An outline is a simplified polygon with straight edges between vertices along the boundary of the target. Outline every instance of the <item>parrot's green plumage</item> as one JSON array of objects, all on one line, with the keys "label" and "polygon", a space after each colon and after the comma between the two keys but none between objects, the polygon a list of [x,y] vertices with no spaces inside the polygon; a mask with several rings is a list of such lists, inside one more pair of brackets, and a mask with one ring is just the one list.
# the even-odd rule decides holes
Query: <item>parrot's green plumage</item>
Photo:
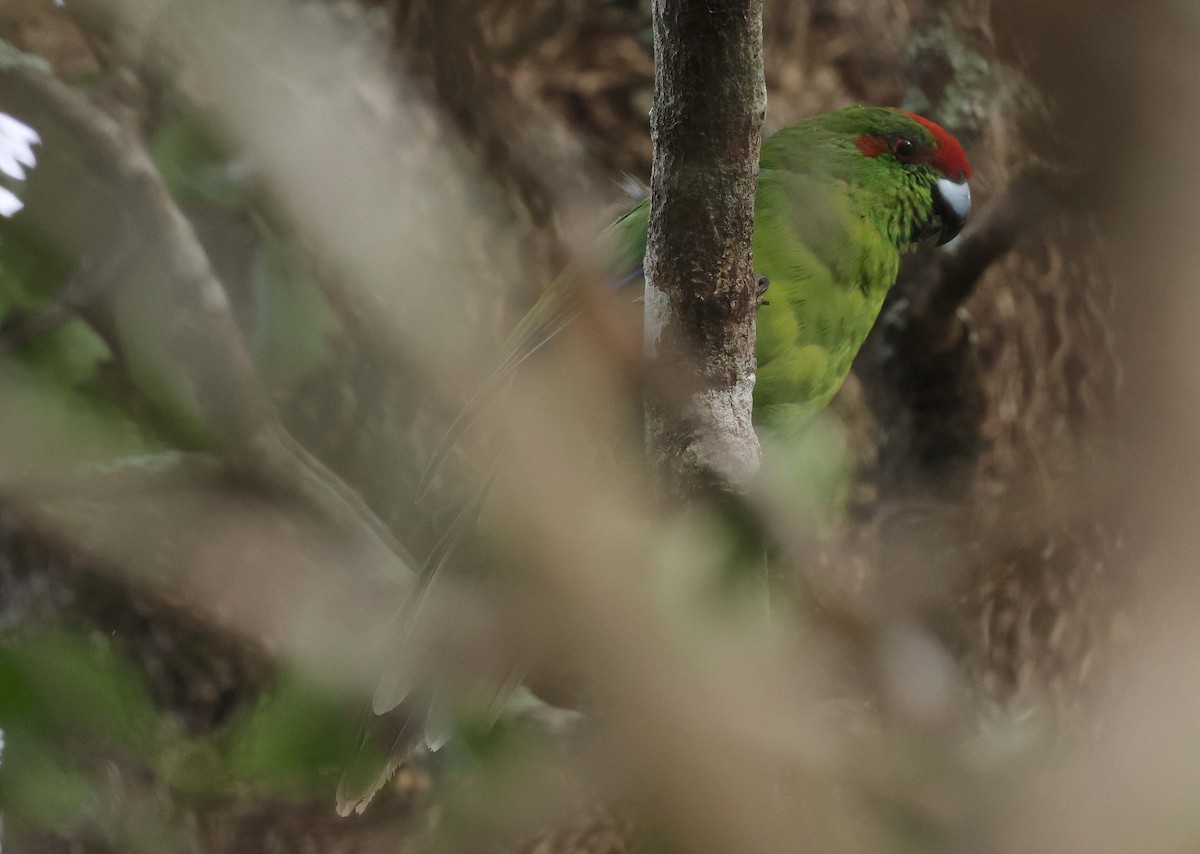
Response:
[{"label": "parrot's green plumage", "polygon": [[[757,375],[754,396],[756,425],[783,432],[803,426],[839,389],[897,277],[901,256],[925,236],[940,232],[943,243],[959,232],[970,209],[970,167],[960,143],[934,122],[896,109],[856,106],[814,117],[786,127],[763,141],[755,210],[753,257],[756,272],[770,280],[766,298],[757,315]],[[570,322],[578,307],[577,293],[562,283],[549,289],[512,333],[509,355],[455,423],[429,467],[426,482],[492,390],[525,359]],[[646,197],[608,228],[604,248],[613,282],[624,283],[639,279],[646,248],[650,201]]]},{"label": "parrot's green plumage", "polygon": [[[829,402],[844,380],[898,273],[901,256],[923,237],[940,232],[943,243],[959,232],[969,210],[969,166],[960,144],[937,124],[893,109],[854,107],[801,121],[764,140],[755,207],[753,250],[755,272],[768,278],[767,300],[757,312],[757,374],[754,399],[757,426],[780,431],[795,430]],[[458,436],[471,427],[484,402],[520,364],[571,322],[583,303],[575,285],[582,277],[567,273],[545,293],[512,334],[508,354],[453,425],[434,456],[424,480],[426,486]],[[607,229],[603,249],[612,283],[623,285],[639,279],[646,248],[650,201],[645,198]],[[379,783],[360,793],[351,785],[346,808],[363,806]],[[377,707],[392,707],[407,695],[390,689],[375,698]]]},{"label": "parrot's green plumage", "polygon": [[[769,137],[763,144],[755,213],[753,252],[755,270],[769,279],[768,295],[757,316],[757,377],[754,397],[756,421],[761,425],[786,429],[800,425],[828,403],[845,379],[853,359],[879,313],[885,295],[897,277],[901,254],[915,245],[940,216],[942,228],[956,232],[965,217],[970,168],[957,141],[931,122],[889,108],[853,107],[799,122]],[[638,269],[645,251],[650,200],[646,198],[611,227],[616,276]],[[956,208],[938,193],[962,187]]]}]

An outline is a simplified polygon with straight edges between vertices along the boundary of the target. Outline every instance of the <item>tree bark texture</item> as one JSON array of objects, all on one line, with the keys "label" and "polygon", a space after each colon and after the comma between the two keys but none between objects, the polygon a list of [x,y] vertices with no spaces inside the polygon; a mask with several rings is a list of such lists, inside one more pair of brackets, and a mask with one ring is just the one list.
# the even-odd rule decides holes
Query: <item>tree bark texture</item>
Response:
[{"label": "tree bark texture", "polygon": [[755,361],[756,278],[750,252],[765,95],[762,58],[762,0],[655,0],[653,21],[656,73],[651,129],[654,148],[651,210],[646,265],[646,348],[654,371],[646,406],[646,448],[668,497],[687,500],[713,481],[737,487],[756,471],[761,453],[751,422]]}]

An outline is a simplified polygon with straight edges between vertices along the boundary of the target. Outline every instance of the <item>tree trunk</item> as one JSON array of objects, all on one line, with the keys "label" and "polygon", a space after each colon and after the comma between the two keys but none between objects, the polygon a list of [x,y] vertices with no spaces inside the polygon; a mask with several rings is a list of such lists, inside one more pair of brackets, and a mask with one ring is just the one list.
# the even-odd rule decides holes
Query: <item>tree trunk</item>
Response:
[{"label": "tree trunk", "polygon": [[750,253],[765,95],[762,58],[762,0],[655,0],[653,24],[657,76],[651,125],[654,150],[651,211],[646,262],[646,345],[653,376],[646,407],[647,452],[668,497],[686,501],[712,482],[736,487],[756,471],[761,453],[751,422],[755,361],[756,278]]}]

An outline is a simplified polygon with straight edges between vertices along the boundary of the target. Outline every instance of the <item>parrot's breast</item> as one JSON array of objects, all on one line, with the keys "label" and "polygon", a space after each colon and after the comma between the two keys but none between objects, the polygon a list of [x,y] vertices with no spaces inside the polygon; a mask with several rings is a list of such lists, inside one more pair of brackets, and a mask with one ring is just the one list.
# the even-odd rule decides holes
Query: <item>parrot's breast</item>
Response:
[{"label": "parrot's breast", "polygon": [[880,232],[871,220],[852,210],[845,193],[797,175],[765,170],[760,178],[753,243],[755,271],[768,277],[770,283],[756,321],[758,370],[754,398],[756,422],[768,427],[788,430],[800,427],[828,403],[844,382],[854,358],[879,314],[883,300],[899,269],[899,252]]}]

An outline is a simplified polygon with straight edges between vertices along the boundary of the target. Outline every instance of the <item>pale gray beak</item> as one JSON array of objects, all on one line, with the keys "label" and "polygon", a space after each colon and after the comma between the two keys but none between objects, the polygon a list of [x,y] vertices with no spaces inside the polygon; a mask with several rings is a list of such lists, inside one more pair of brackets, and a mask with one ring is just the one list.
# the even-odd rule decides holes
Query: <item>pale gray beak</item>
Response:
[{"label": "pale gray beak", "polygon": [[955,182],[947,178],[938,178],[934,190],[934,210],[941,222],[939,233],[938,245],[943,245],[957,236],[965,224],[971,209],[971,198],[969,186],[966,181]]}]

